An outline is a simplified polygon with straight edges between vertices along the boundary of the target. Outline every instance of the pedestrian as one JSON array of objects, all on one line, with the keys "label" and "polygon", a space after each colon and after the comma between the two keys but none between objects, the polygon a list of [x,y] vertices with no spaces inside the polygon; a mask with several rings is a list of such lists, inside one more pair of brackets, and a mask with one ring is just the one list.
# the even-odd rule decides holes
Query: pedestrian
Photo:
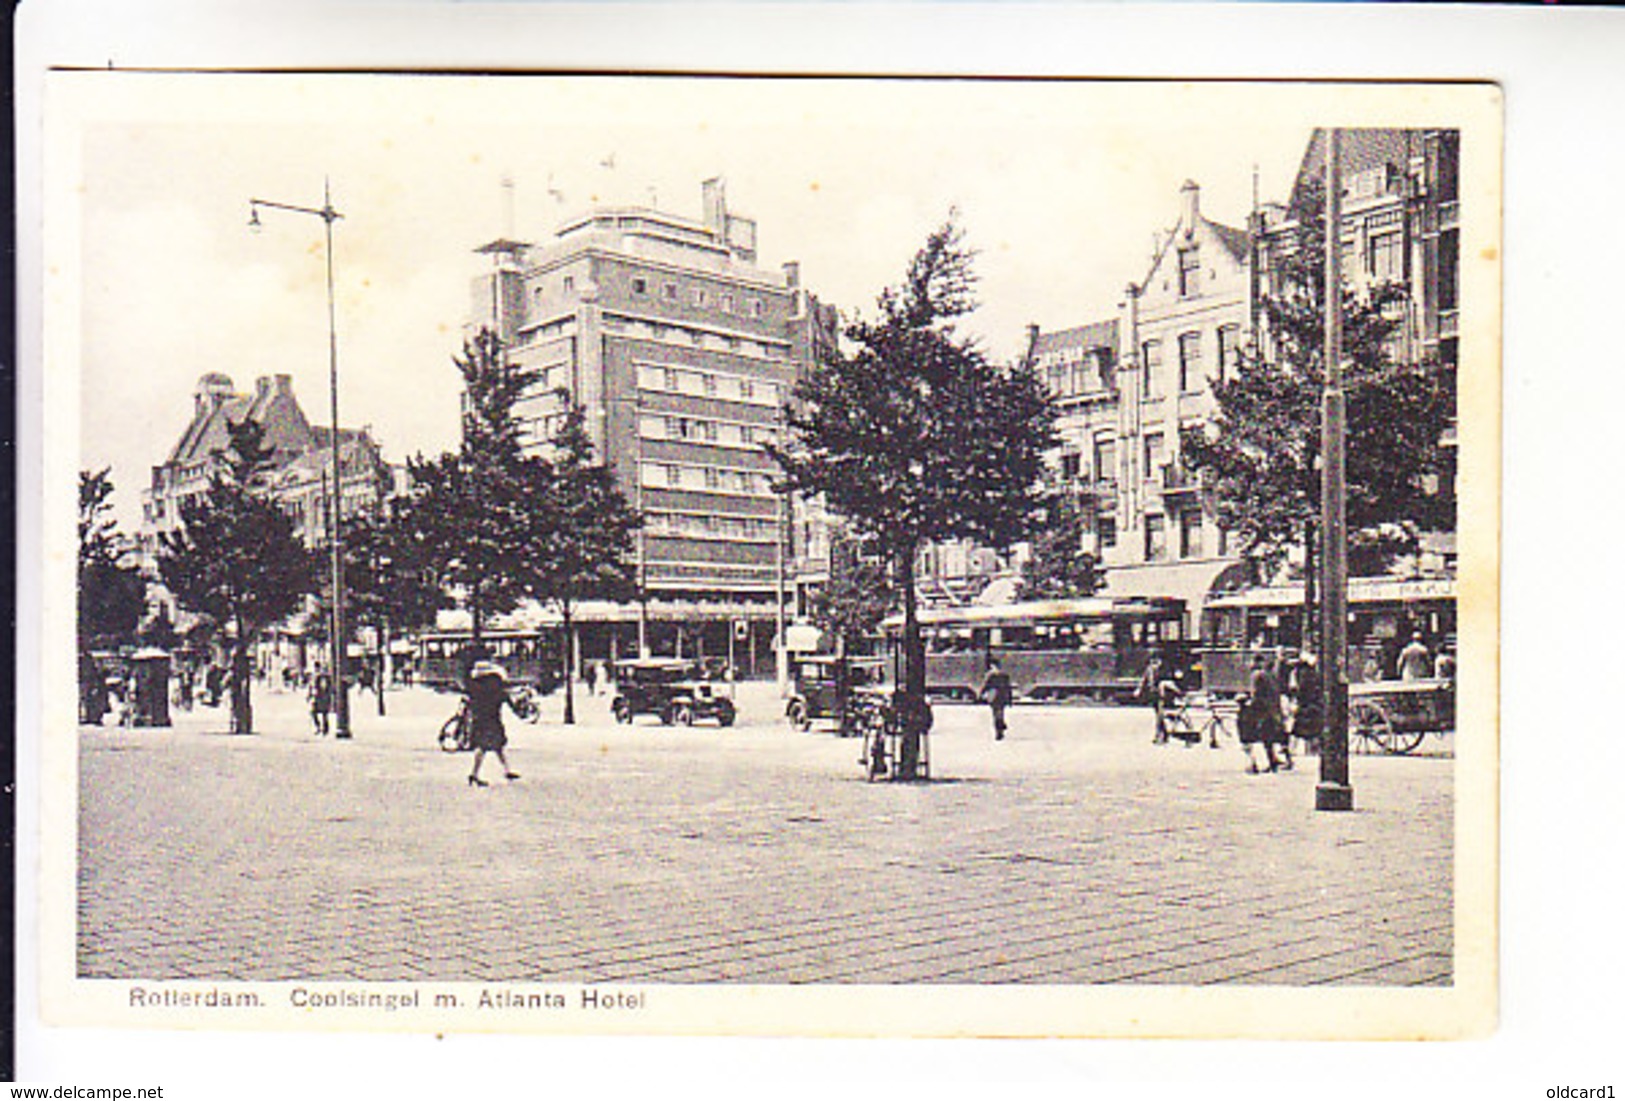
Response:
[{"label": "pedestrian", "polygon": [[321,665],[317,664],[311,677],[308,698],[315,736],[324,736],[329,734],[329,715],[333,707],[333,692],[331,678]]},{"label": "pedestrian", "polygon": [[1138,689],[1138,698],[1152,703],[1154,710],[1154,731],[1152,744],[1165,744],[1168,740],[1160,686],[1163,680],[1163,661],[1160,653],[1154,652],[1148,661]]},{"label": "pedestrian", "polygon": [[1302,652],[1288,674],[1288,694],[1292,702],[1291,737],[1298,740],[1300,751],[1304,753],[1317,753],[1322,724],[1321,684],[1314,654],[1306,650]]},{"label": "pedestrian", "polygon": [[589,695],[597,695],[597,668],[595,662],[589,661],[584,664],[583,675],[585,686]]},{"label": "pedestrian", "polygon": [[472,787],[488,787],[487,783],[478,776],[486,753],[494,753],[503,767],[505,779],[511,782],[521,777],[510,766],[505,755],[506,737],[501,714],[503,705],[515,710],[506,690],[506,671],[491,661],[480,660],[470,668],[466,698],[467,720],[471,725],[471,740],[475,754],[467,784]]},{"label": "pedestrian", "polygon": [[[1260,653],[1254,659],[1248,693],[1238,714],[1239,738],[1248,757],[1247,772],[1255,774],[1266,771],[1273,773],[1282,767],[1275,750],[1284,743],[1279,682],[1271,671],[1268,656]],[[1260,768],[1260,745],[1264,767]],[[1291,768],[1289,755],[1286,767]]]},{"label": "pedestrian", "polygon": [[1442,681],[1453,682],[1456,675],[1456,660],[1453,654],[1446,650],[1441,650],[1434,663],[1434,678]]},{"label": "pedestrian", "polygon": [[81,692],[80,701],[80,722],[100,726],[111,709],[111,694],[106,676],[93,656],[86,651],[79,654],[79,672]]},{"label": "pedestrian", "polygon": [[1007,728],[1005,713],[1012,701],[1012,684],[1009,675],[1003,671],[997,660],[990,658],[987,671],[981,688],[980,697],[989,705],[992,715],[995,740],[1004,740]]},{"label": "pedestrian", "polygon": [[1397,669],[1400,680],[1408,682],[1423,680],[1428,678],[1433,668],[1432,657],[1420,631],[1412,633],[1411,641],[1400,652],[1397,662]]}]

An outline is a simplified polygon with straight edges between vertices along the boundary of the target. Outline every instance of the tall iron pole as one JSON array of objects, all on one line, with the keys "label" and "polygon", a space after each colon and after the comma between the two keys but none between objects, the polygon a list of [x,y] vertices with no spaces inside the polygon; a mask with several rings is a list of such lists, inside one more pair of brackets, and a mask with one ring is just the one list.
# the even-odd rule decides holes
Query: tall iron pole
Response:
[{"label": "tall iron pole", "polygon": [[251,228],[259,228],[258,207],[315,215],[324,221],[326,253],[326,280],[329,338],[330,407],[331,415],[330,459],[332,471],[332,513],[330,539],[331,590],[332,594],[330,646],[335,697],[336,739],[351,738],[350,712],[345,671],[346,644],[343,629],[344,598],[342,568],[343,544],[341,512],[342,499],[338,391],[338,370],[332,225],[342,215],[331,206],[330,181],[324,179],[324,205],[320,209],[251,198]]},{"label": "tall iron pole", "polygon": [[1347,566],[1345,454],[1346,442],[1346,412],[1343,388],[1340,243],[1341,231],[1340,131],[1332,127],[1327,134],[1325,177],[1325,339],[1323,355],[1321,525],[1321,602],[1320,658],[1323,724],[1320,759],[1320,778],[1316,788],[1315,808],[1324,811],[1347,811],[1353,809],[1353,792],[1348,778]]}]

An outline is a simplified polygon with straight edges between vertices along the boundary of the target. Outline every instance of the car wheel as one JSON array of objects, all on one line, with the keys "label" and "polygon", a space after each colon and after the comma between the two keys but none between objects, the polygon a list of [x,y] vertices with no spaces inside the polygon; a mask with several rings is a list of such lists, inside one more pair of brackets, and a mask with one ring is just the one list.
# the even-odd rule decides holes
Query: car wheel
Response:
[{"label": "car wheel", "polygon": [[735,720],[736,716],[734,708],[726,703],[722,703],[717,710],[717,718],[720,726],[725,727],[731,726]]},{"label": "car wheel", "polygon": [[[811,721],[804,704],[796,700],[790,705],[788,716],[790,724],[796,729],[804,732],[810,728]],[[728,714],[730,723],[732,718],[730,708]]]},{"label": "car wheel", "polygon": [[675,719],[675,711],[672,706],[668,705],[661,708],[659,715],[660,721],[665,725],[672,725]]},{"label": "car wheel", "polygon": [[626,700],[618,698],[612,703],[612,711],[617,722],[623,724],[629,724],[632,720],[632,716],[630,707]]},{"label": "car wheel", "polygon": [[695,718],[693,707],[687,704],[680,704],[674,710],[674,718],[677,723],[684,726],[692,726]]}]

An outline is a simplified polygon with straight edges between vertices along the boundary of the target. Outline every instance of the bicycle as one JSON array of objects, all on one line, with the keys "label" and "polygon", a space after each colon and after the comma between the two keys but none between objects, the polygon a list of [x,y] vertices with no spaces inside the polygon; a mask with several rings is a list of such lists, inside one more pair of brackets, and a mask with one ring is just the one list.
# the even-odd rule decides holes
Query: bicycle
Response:
[{"label": "bicycle", "polygon": [[436,739],[441,751],[449,753],[472,751],[472,728],[467,701],[460,702],[457,710],[441,727]]},{"label": "bicycle", "polygon": [[1163,729],[1169,738],[1182,741],[1188,747],[1205,741],[1209,748],[1220,749],[1219,738],[1234,736],[1237,710],[1235,704],[1200,693],[1183,693],[1176,697],[1173,707],[1165,710],[1162,717]]}]

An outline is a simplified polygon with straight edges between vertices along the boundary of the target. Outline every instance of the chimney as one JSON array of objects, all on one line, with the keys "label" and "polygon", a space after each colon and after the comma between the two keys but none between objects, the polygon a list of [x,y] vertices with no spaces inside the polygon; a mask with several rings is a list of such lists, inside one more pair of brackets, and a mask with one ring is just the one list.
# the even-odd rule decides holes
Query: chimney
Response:
[{"label": "chimney", "polygon": [[793,289],[800,286],[800,266],[798,261],[790,261],[783,263],[782,268],[785,278],[787,287]]},{"label": "chimney", "polygon": [[703,211],[703,223],[721,237],[725,238],[727,226],[727,208],[725,192],[725,181],[720,177],[714,177],[703,182],[702,187]]},{"label": "chimney", "polygon": [[280,395],[286,395],[291,396],[292,391],[291,384],[291,375],[287,374],[278,374],[274,376],[275,392]]},{"label": "chimney", "polygon": [[1181,189],[1182,209],[1181,224],[1186,237],[1191,236],[1200,217],[1200,188],[1194,181],[1186,180]]},{"label": "chimney", "polygon": [[261,376],[256,379],[256,400],[263,399],[270,394],[272,386],[272,378],[268,376]]}]

